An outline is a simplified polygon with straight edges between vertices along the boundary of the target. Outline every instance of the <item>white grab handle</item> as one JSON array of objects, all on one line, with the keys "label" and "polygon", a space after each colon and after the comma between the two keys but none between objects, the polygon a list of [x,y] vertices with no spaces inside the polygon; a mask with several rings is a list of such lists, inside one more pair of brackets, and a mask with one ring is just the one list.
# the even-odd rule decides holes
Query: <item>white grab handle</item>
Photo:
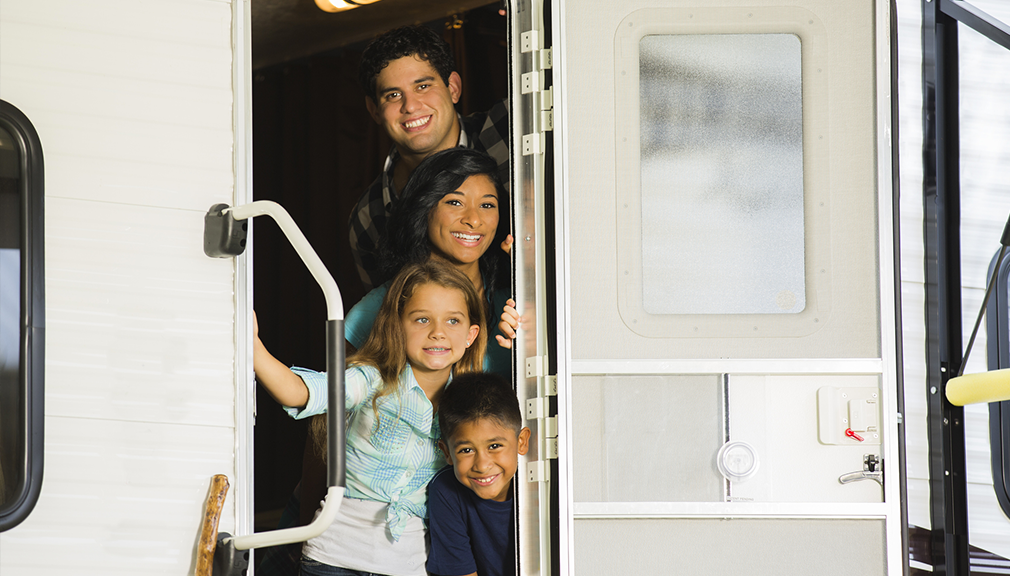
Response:
[{"label": "white grab handle", "polygon": [[237,550],[245,550],[305,541],[321,534],[331,525],[337,514],[345,491],[344,487],[332,486],[328,489],[322,509],[313,522],[304,526],[276,530],[229,538]]}]

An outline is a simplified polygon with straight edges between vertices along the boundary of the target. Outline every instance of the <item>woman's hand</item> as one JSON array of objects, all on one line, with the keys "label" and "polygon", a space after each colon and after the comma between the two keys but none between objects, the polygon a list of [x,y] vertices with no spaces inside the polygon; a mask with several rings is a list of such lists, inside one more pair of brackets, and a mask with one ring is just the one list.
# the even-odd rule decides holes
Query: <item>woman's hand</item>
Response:
[{"label": "woman's hand", "polygon": [[515,307],[517,303],[511,298],[507,300],[497,329],[504,335],[495,335],[500,346],[507,349],[511,349],[513,340],[516,338],[518,328],[522,321],[522,319]]},{"label": "woman's hand", "polygon": [[501,243],[501,248],[506,254],[510,254],[513,242],[514,242],[514,237],[510,234],[508,234],[505,240]]}]

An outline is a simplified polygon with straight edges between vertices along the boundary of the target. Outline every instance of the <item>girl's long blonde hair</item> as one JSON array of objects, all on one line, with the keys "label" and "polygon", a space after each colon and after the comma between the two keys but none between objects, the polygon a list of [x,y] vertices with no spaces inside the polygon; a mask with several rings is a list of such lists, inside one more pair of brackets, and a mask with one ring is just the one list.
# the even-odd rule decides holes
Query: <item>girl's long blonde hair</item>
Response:
[{"label": "girl's long blonde hair", "polygon": [[[347,359],[347,366],[371,366],[378,369],[383,384],[373,398],[372,407],[378,424],[378,405],[380,398],[399,392],[399,378],[407,366],[406,341],[401,321],[406,304],[420,286],[432,284],[461,292],[464,297],[469,325],[479,325],[479,331],[477,336],[453,367],[454,375],[482,370],[488,340],[485,305],[470,279],[460,271],[448,264],[431,258],[427,262],[405,265],[393,280],[383,300],[367,339],[359,350]],[[310,433],[317,453],[325,457],[326,450],[326,419],[324,414],[313,417]]]}]

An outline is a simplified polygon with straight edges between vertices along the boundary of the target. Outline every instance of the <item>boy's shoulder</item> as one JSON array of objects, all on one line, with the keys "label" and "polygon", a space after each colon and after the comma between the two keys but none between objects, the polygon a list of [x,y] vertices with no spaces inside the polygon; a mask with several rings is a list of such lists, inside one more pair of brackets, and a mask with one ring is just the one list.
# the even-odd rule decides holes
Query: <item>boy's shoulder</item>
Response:
[{"label": "boy's shoulder", "polygon": [[447,465],[438,471],[429,483],[428,488],[430,498],[432,494],[445,495],[462,495],[469,490],[461,485],[455,477],[454,470],[451,465]]},{"label": "boy's shoulder", "polygon": [[504,519],[507,521],[512,508],[513,502],[511,498],[503,502],[482,499],[470,489],[459,482],[455,475],[453,467],[448,465],[437,472],[428,485],[429,514],[458,516],[466,524],[472,523],[476,518],[493,519],[492,525]]},{"label": "boy's shoulder", "polygon": [[438,472],[429,484],[429,516],[431,547],[427,565],[429,571],[434,574],[468,574],[475,571],[479,574],[490,576],[503,576],[514,573],[514,555],[512,501],[500,502],[483,500],[456,479],[452,466],[447,466]]}]

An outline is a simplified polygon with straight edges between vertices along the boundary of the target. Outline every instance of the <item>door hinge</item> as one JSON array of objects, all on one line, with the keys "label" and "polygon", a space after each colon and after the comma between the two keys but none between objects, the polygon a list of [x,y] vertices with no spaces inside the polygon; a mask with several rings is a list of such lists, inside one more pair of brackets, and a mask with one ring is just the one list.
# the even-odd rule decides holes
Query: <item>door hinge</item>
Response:
[{"label": "door hinge", "polygon": [[[525,374],[526,378],[535,378],[547,376],[548,358],[545,354],[544,356],[534,356],[526,358],[525,363]],[[556,378],[555,380],[555,391],[556,389]]]},{"label": "door hinge", "polygon": [[[549,481],[550,467],[548,461],[558,459],[558,417],[549,415],[550,403],[549,397],[544,396],[528,399],[526,406],[526,421],[536,421],[536,440],[538,448],[537,455],[539,459],[527,464],[529,482],[536,482]],[[548,376],[547,381],[552,379],[556,382],[556,378]]]},{"label": "door hinge", "polygon": [[539,30],[531,30],[520,34],[521,53],[532,53],[533,59],[532,71],[524,73],[521,76],[521,94],[531,94],[534,99],[533,133],[522,135],[522,152],[524,156],[544,153],[546,147],[545,132],[553,130],[553,93],[551,88],[546,87],[545,77],[545,70],[551,69],[553,64],[553,57],[551,48],[544,48]]}]

